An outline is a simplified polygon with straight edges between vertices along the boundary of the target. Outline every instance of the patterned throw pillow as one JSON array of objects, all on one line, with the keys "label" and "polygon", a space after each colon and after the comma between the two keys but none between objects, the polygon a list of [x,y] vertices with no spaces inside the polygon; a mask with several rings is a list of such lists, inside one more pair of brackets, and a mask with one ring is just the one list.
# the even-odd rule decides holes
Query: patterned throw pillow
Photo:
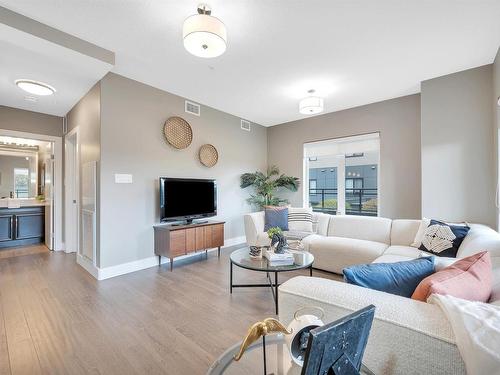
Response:
[{"label": "patterned throw pillow", "polygon": [[288,231],[288,207],[276,206],[265,206],[265,223],[264,230],[267,232],[270,228],[279,227],[283,231]]},{"label": "patterned throw pillow", "polygon": [[460,245],[470,229],[467,225],[451,225],[435,220],[431,220],[429,225],[426,229],[419,249],[441,257],[456,257]]},{"label": "patterned throw pillow", "polygon": [[311,209],[305,208],[289,208],[288,213],[288,223],[289,231],[300,232],[306,232],[313,233],[313,226],[312,213]]}]

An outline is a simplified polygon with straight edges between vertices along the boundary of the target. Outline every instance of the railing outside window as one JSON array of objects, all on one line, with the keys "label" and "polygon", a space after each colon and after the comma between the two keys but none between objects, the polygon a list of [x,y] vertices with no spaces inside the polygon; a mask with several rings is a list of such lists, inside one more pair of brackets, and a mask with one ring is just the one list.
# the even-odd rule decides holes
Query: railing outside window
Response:
[{"label": "railing outside window", "polygon": [[[377,216],[378,210],[378,190],[373,188],[345,188],[345,206],[346,214],[350,215],[371,216]],[[337,189],[309,189],[309,201],[314,211],[318,212],[322,212],[330,214],[337,214]]]}]

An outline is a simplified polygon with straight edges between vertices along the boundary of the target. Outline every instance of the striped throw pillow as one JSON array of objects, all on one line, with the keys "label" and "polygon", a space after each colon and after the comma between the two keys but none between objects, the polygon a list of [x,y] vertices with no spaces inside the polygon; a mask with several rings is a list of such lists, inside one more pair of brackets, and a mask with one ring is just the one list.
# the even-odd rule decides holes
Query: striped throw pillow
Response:
[{"label": "striped throw pillow", "polygon": [[289,231],[293,231],[308,232],[313,233],[313,220],[312,213],[311,209],[303,208],[288,208],[288,225]]}]

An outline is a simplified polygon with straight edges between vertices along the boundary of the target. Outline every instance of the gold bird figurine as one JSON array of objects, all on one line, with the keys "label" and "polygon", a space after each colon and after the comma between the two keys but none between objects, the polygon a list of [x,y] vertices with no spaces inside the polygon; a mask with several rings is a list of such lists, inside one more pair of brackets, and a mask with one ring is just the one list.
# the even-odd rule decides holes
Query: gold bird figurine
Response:
[{"label": "gold bird figurine", "polygon": [[292,332],[287,330],[285,326],[279,321],[273,318],[268,318],[252,325],[249,329],[245,338],[242,343],[238,354],[234,356],[235,361],[239,361],[245,351],[250,345],[261,337],[273,333],[280,333],[289,334]]}]

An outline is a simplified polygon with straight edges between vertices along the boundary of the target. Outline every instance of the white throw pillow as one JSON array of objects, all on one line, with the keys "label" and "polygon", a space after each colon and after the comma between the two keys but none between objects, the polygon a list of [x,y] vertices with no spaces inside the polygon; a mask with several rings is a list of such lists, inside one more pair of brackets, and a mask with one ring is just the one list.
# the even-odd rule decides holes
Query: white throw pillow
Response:
[{"label": "white throw pillow", "polygon": [[414,241],[410,246],[414,247],[419,248],[421,244],[426,230],[429,225],[431,220],[426,218],[422,218],[420,225],[415,237]]},{"label": "white throw pillow", "polygon": [[308,208],[291,208],[291,206],[288,210],[288,225],[289,231],[293,231],[306,232],[312,233],[313,229],[312,210]]}]

